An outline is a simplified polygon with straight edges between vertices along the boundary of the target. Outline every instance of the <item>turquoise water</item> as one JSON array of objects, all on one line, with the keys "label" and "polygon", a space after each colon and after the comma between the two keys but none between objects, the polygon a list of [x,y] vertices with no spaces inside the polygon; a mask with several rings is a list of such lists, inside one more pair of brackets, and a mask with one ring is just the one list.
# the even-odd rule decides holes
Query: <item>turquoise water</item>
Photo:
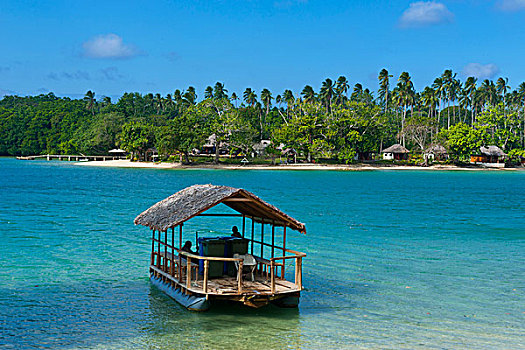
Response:
[{"label": "turquoise water", "polygon": [[[525,172],[471,172],[375,171],[371,172],[164,170],[77,167],[67,162],[21,161],[0,158],[0,348],[101,349],[175,349],[179,348],[274,349],[360,348],[369,349],[516,349],[525,347]],[[134,217],[152,204],[185,187],[197,183],[223,184],[248,189],[307,225],[308,235],[289,234],[289,246],[308,254],[303,264],[305,290],[297,311],[270,307],[256,310],[222,305],[205,313],[188,312],[149,284],[147,275],[150,230],[132,225]],[[191,239],[197,230],[211,227],[209,218],[199,218],[185,225],[186,238]],[[235,222],[222,220],[212,225],[227,231]]]}]

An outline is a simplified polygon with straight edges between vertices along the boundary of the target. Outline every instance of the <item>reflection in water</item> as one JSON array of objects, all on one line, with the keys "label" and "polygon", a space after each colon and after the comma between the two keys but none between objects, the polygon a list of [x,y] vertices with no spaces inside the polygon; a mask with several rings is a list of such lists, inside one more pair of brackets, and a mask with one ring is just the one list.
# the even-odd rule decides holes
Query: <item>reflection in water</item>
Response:
[{"label": "reflection in water", "polygon": [[151,313],[148,322],[149,326],[144,331],[149,344],[163,348],[173,346],[185,348],[222,348],[237,349],[244,348],[265,349],[301,348],[302,338],[300,327],[300,314],[297,308],[291,309],[278,308],[272,305],[258,309],[251,309],[236,303],[215,303],[209,311],[200,313],[188,311],[155,287],[151,285],[149,297],[149,309]]}]

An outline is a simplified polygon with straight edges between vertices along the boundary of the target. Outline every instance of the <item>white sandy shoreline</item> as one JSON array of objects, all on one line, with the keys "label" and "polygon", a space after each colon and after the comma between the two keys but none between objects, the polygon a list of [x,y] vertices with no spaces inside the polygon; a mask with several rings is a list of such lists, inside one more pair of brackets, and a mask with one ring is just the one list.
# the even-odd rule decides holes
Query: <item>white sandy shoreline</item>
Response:
[{"label": "white sandy shoreline", "polygon": [[327,170],[350,171],[394,170],[413,170],[430,171],[428,170],[453,171],[523,171],[523,168],[505,168],[501,169],[474,167],[459,167],[452,165],[439,165],[427,167],[414,166],[380,165],[365,164],[349,165],[302,164],[274,165],[208,165],[202,164],[189,166],[178,163],[162,163],[140,162],[132,162],[128,160],[110,160],[107,161],[76,162],[75,165],[83,166],[106,167],[135,168],[160,169],[217,169],[240,170]]}]

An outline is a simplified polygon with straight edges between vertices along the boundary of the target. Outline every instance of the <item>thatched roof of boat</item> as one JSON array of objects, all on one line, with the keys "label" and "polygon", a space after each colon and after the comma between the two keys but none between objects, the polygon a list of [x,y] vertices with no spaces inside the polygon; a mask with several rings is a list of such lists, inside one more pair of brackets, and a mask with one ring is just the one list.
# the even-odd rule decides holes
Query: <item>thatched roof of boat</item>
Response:
[{"label": "thatched roof of boat", "polygon": [[425,152],[427,153],[440,154],[446,154],[448,153],[446,149],[441,145],[438,144],[430,146]]},{"label": "thatched roof of boat", "polygon": [[491,156],[502,157],[507,155],[498,147],[496,146],[489,146],[485,147],[481,146],[480,149],[481,154],[488,156]]},{"label": "thatched roof of boat", "polygon": [[384,153],[409,153],[410,151],[400,144],[395,144],[387,148],[382,151]]},{"label": "thatched roof of boat", "polygon": [[144,225],[156,230],[163,231],[175,227],[217,205],[222,203],[236,211],[251,218],[256,222],[275,223],[276,226],[285,226],[303,233],[307,232],[306,231],[305,225],[294,219],[281,211],[272,205],[264,201],[252,193],[243,189],[224,186],[208,185],[194,185],[186,188],[157,203],[136,217],[134,221],[135,225]]}]

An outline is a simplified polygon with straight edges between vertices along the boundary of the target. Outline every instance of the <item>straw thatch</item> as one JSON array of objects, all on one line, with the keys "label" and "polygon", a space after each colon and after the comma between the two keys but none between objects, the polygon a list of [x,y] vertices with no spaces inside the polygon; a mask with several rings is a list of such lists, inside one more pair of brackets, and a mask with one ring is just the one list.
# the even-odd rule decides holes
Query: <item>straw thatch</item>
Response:
[{"label": "straw thatch", "polygon": [[134,221],[136,225],[144,225],[156,230],[163,231],[176,226],[192,218],[217,205],[223,203],[234,210],[253,219],[258,222],[270,223],[275,222],[275,226],[286,226],[303,233],[306,232],[305,225],[292,218],[275,207],[259,198],[247,190],[223,186],[209,185],[194,185],[184,189],[157,203],[136,217]]},{"label": "straw thatch", "polygon": [[446,149],[441,145],[436,144],[438,145],[433,145],[430,147],[425,151],[426,153],[441,154],[446,154],[448,153]]},{"label": "straw thatch", "polygon": [[395,144],[383,150],[382,153],[409,153],[410,151],[400,144]]},{"label": "straw thatch", "polygon": [[481,146],[480,149],[481,154],[484,155],[491,157],[503,157],[507,155],[498,147],[496,146],[489,146],[485,147]]}]

